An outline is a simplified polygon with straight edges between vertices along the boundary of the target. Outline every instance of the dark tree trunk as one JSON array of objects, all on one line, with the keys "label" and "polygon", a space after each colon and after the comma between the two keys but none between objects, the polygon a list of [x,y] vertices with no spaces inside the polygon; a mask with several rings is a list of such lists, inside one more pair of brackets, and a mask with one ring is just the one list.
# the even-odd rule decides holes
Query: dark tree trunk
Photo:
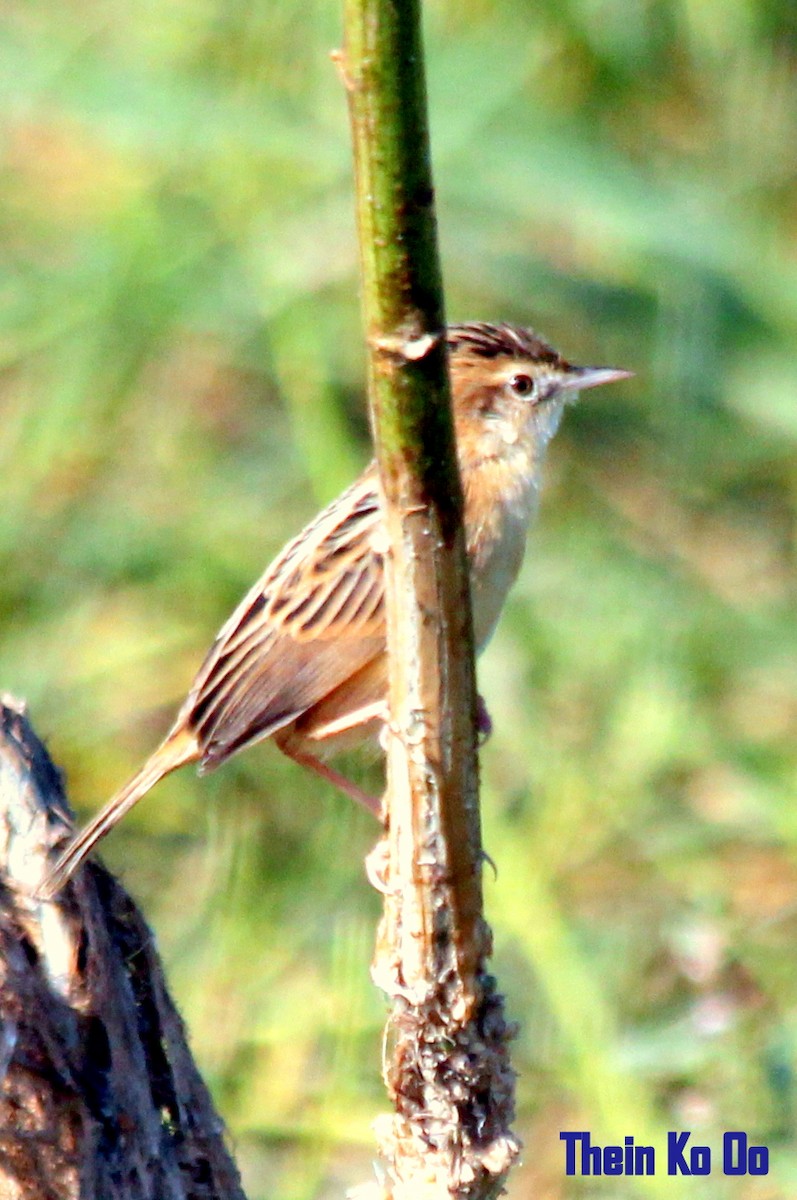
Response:
[{"label": "dark tree trunk", "polygon": [[90,864],[55,902],[41,903],[34,897],[51,850],[72,825],[60,776],[31,727],[20,704],[6,696],[0,703],[0,1074],[0,1199],[14,1200],[245,1200],[238,1173],[225,1145],[223,1127],[187,1047],[185,1030],[167,990],[151,933],[129,896],[101,866]]}]

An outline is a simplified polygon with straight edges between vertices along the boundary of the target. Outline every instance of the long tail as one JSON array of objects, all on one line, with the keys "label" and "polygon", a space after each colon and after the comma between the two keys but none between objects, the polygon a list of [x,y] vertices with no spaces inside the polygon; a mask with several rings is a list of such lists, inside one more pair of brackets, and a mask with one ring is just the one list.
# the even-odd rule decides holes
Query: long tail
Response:
[{"label": "long tail", "polygon": [[73,838],[39,886],[38,895],[43,900],[51,899],[67,882],[94,847],[148,791],[164,777],[179,767],[198,758],[200,754],[195,736],[178,727],[165,740],[127,784],[109,801],[92,821]]}]

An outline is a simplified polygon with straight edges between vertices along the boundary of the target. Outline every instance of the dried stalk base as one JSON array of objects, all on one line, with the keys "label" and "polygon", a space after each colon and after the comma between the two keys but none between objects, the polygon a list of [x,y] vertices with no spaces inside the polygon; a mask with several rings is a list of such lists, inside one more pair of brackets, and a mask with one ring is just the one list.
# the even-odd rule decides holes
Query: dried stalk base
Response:
[{"label": "dried stalk base", "polygon": [[502,1193],[504,1180],[521,1147],[510,1129],[513,1113],[515,1075],[509,1063],[506,1045],[513,1032],[504,1021],[503,998],[494,991],[494,979],[481,977],[482,1002],[475,1016],[462,1027],[448,1019],[448,1005],[426,1005],[419,1009],[397,1000],[391,1023],[395,1042],[387,1083],[397,1112],[379,1119],[376,1136],[387,1168],[383,1196],[395,1200],[441,1200],[445,1197],[486,1200]]}]

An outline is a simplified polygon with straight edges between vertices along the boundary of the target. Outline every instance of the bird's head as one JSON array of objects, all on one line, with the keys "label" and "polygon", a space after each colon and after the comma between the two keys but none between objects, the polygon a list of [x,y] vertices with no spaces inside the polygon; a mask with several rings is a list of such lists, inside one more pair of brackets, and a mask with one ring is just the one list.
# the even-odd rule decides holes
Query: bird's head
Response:
[{"label": "bird's head", "polygon": [[529,454],[534,463],[539,462],[548,443],[557,430],[565,404],[574,401],[581,390],[631,377],[632,372],[616,368],[575,366],[567,361],[543,339],[529,329],[506,324],[469,323],[451,326],[447,334],[455,420],[461,457],[501,457],[515,446]]}]

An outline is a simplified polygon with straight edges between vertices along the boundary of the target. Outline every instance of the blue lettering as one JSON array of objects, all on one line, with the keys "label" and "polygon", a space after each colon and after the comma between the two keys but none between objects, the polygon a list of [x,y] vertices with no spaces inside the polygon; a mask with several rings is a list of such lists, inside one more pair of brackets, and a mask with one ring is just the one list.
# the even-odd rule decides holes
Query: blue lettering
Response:
[{"label": "blue lettering", "polygon": [[627,1172],[627,1174],[643,1175],[655,1175],[655,1152],[653,1146],[648,1145],[646,1146],[637,1146],[634,1150],[634,1157],[633,1170]]},{"label": "blue lettering", "polygon": [[747,1137],[744,1132],[728,1132],[723,1135],[723,1170],[726,1175],[745,1175],[747,1171]]},{"label": "blue lettering", "polygon": [[[590,1135],[587,1131],[560,1131],[560,1138],[565,1144],[565,1172],[567,1176],[590,1176],[655,1175],[655,1152],[653,1146],[635,1146],[633,1135],[625,1136],[623,1145],[609,1145],[602,1147],[592,1143]],[[680,1153],[689,1137],[688,1133],[681,1136],[678,1144]],[[691,1170],[681,1154],[683,1165],[680,1173],[691,1174]],[[676,1173],[671,1167],[670,1174]],[[673,1134],[670,1138],[678,1138]]]},{"label": "blue lettering", "polygon": [[668,1175],[680,1174],[685,1175],[709,1175],[711,1170],[711,1153],[708,1146],[694,1146],[689,1148],[689,1154],[688,1163],[685,1156],[685,1152],[691,1133],[687,1132],[676,1133],[671,1131],[668,1135]]},{"label": "blue lettering", "polygon": [[628,1176],[639,1175],[655,1175],[655,1152],[653,1146],[635,1146],[633,1136],[626,1136],[624,1140],[625,1146],[624,1174]]},{"label": "blue lettering", "polygon": [[566,1147],[566,1161],[565,1163],[566,1175],[573,1176],[576,1174],[576,1143],[585,1138],[589,1141],[589,1136],[587,1132],[566,1131],[560,1132],[560,1140],[564,1140]]},{"label": "blue lettering", "polygon": [[723,1170],[726,1175],[738,1176],[747,1174],[754,1175],[765,1175],[769,1173],[769,1152],[767,1147],[762,1145],[748,1146],[748,1139],[746,1133],[739,1131],[729,1131],[724,1134],[723,1141]]},{"label": "blue lettering", "polygon": [[619,1146],[606,1146],[603,1151],[603,1170],[606,1175],[623,1175],[623,1149]]},{"label": "blue lettering", "polygon": [[763,1145],[755,1145],[750,1148],[748,1156],[748,1170],[751,1175],[766,1175],[769,1171],[769,1152],[767,1147]]},{"label": "blue lettering", "polygon": [[711,1153],[708,1146],[695,1146],[690,1151],[690,1163],[692,1175],[706,1175],[710,1174],[711,1168]]},{"label": "blue lettering", "polygon": [[668,1175],[680,1174],[691,1175],[691,1170],[684,1157],[683,1152],[690,1137],[691,1132],[683,1132],[679,1134],[671,1131],[668,1135]]}]

